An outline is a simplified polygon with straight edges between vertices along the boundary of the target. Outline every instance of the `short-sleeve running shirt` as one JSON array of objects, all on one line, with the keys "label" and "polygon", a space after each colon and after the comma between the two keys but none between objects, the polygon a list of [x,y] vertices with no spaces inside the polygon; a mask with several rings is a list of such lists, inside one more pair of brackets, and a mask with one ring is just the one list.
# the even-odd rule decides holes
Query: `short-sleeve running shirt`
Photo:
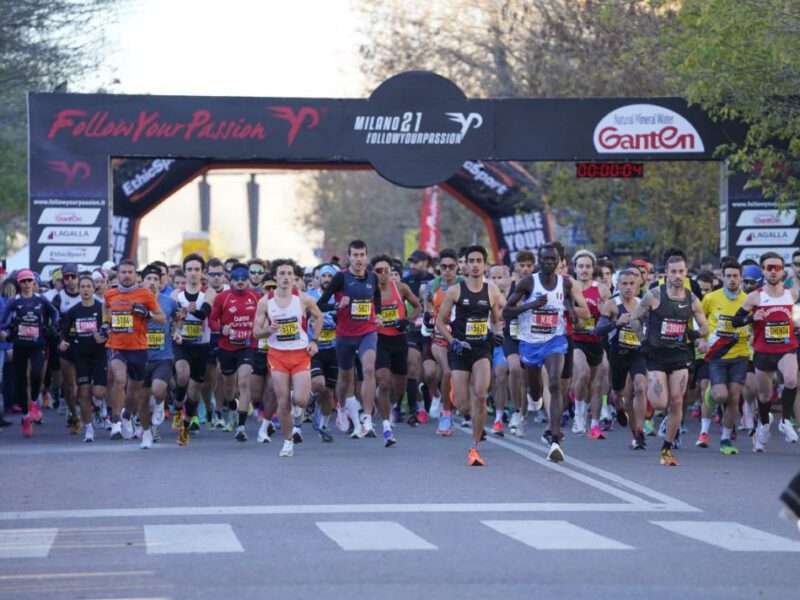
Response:
[{"label": "short-sleeve running shirt", "polygon": [[133,313],[133,303],[139,303],[143,305],[150,311],[154,312],[159,310],[159,305],[155,297],[148,289],[138,288],[127,292],[116,289],[109,289],[105,296],[105,303],[111,316],[109,341],[107,343],[108,348],[119,350],[148,350],[147,329],[147,319]]}]

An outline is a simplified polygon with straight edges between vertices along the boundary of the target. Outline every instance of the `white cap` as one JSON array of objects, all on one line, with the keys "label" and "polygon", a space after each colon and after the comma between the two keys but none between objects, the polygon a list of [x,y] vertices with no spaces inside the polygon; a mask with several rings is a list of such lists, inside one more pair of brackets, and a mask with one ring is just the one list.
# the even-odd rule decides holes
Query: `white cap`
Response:
[{"label": "white cap", "polygon": [[105,261],[102,265],[102,269],[105,271],[109,271],[114,270],[115,266],[115,265],[112,261],[108,260],[109,261]]}]

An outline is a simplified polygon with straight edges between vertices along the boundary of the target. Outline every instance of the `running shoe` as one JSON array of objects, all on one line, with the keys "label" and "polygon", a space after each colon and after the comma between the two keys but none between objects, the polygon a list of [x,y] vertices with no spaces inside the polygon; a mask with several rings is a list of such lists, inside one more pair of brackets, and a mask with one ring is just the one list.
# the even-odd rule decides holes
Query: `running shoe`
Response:
[{"label": "running shoe", "polygon": [[188,427],[184,427],[182,426],[180,430],[177,438],[176,443],[181,446],[188,446],[190,438]]},{"label": "running shoe", "polygon": [[292,430],[292,440],[294,444],[301,444],[303,441],[302,432],[300,428],[301,427],[293,427]]},{"label": "running shoe", "polygon": [[140,449],[148,449],[152,448],[153,440],[153,436],[151,431],[148,429],[143,431],[142,438],[140,445]]},{"label": "running shoe", "polygon": [[442,410],[442,402],[440,397],[433,397],[431,403],[430,409],[427,415],[432,419],[436,419],[440,418]]},{"label": "running shoe", "polygon": [[46,409],[50,409],[52,405],[52,397],[49,391],[45,390],[40,394],[41,404],[42,408]]},{"label": "running shoe", "polygon": [[602,431],[608,431],[612,429],[613,423],[613,414],[610,405],[606,405],[601,408],[600,425]]},{"label": "running shoe", "polygon": [[133,426],[131,420],[129,419],[122,418],[120,423],[121,425],[121,432],[122,436],[125,440],[129,440],[133,438]]},{"label": "running shoe", "polygon": [[504,429],[502,421],[495,421],[491,428],[493,434],[499,437],[504,437]]},{"label": "running shoe", "polygon": [[760,423],[757,425],[756,432],[754,437],[762,447],[761,451],[765,450],[767,445],[771,438],[770,426],[773,420],[772,416],[770,413],[769,422],[767,425]]},{"label": "running shoe", "polygon": [[656,435],[652,419],[645,419],[643,431],[646,436],[654,436]]},{"label": "running shoe", "polygon": [[72,435],[78,435],[83,427],[83,423],[79,417],[74,417],[72,423],[70,427],[69,434]]},{"label": "running shoe", "polygon": [[549,453],[548,451],[547,460],[554,462],[561,462],[565,460],[565,457],[561,448],[559,444],[555,441],[550,444]]},{"label": "running shoe", "polygon": [[529,393],[527,395],[529,412],[535,412],[543,409],[543,399],[540,395],[539,399],[533,400]]},{"label": "running shoe", "polygon": [[277,431],[276,427],[271,420],[268,420],[267,429],[267,434],[270,436],[275,435],[273,434]]},{"label": "running shoe", "polygon": [[519,425],[521,418],[521,413],[518,411],[514,411],[511,416],[509,422],[509,428],[514,429]]},{"label": "running shoe", "polygon": [[670,449],[662,449],[660,455],[660,464],[668,466],[678,466],[679,464],[678,460],[674,457]]},{"label": "running shoe", "polygon": [[152,425],[160,425],[165,419],[165,402],[156,402],[154,398],[151,395],[152,407],[153,405],[151,420]]},{"label": "running shoe", "polygon": [[439,418],[438,427],[436,433],[439,435],[447,437],[452,436],[453,432],[452,425],[452,414],[446,414],[443,412]]},{"label": "running shoe", "polygon": [[482,458],[481,458],[477,449],[471,449],[468,453],[468,466],[486,466]]},{"label": "running shoe", "polygon": [[84,443],[94,443],[94,429],[92,424],[88,423],[85,427],[84,438]]},{"label": "running shoe", "polygon": [[123,438],[122,430],[122,426],[120,422],[113,422],[110,432],[110,440],[122,440]]},{"label": "running shoe", "polygon": [[534,422],[539,423],[546,423],[547,421],[547,416],[544,410],[542,409],[538,409],[540,410],[535,411],[534,418]]},{"label": "running shoe", "polygon": [[224,429],[225,423],[226,422],[222,419],[222,415],[220,411],[214,411],[212,419],[212,424],[215,429]]},{"label": "running shoe", "polygon": [[704,448],[709,448],[709,436],[705,433],[701,433],[698,438],[695,444],[697,447]]},{"label": "running shoe", "polygon": [[383,434],[384,442],[384,446],[387,448],[394,446],[397,442],[393,435],[392,429],[384,429]]},{"label": "running shoe", "polygon": [[547,446],[551,446],[554,442],[554,439],[550,430],[545,430],[542,435],[541,439]]},{"label": "running shoe", "polygon": [[520,438],[524,438],[526,433],[527,426],[525,417],[522,417],[516,427],[513,431],[513,435]]},{"label": "running shoe", "polygon": [[585,421],[582,415],[576,415],[573,421],[572,429],[572,433],[578,435],[584,435],[587,433]]},{"label": "running shoe", "polygon": [[279,453],[279,457],[293,457],[293,449],[294,443],[290,440],[284,440],[283,446]]},{"label": "running shoe", "polygon": [[349,428],[349,422],[347,412],[344,407],[338,406],[337,409],[336,424],[339,431],[343,432],[347,432]]},{"label": "running shoe", "polygon": [[270,443],[271,439],[268,433],[268,425],[269,421],[265,419],[260,424],[257,436],[257,443]]},{"label": "running shoe", "polygon": [[428,423],[429,419],[429,414],[423,409],[421,409],[417,411],[416,418],[419,423],[423,425]]},{"label": "running shoe", "polygon": [[25,438],[30,438],[33,434],[33,426],[32,421],[30,417],[26,418],[22,418],[21,422],[22,426],[22,432]]},{"label": "running shoe", "polygon": [[462,429],[471,429],[472,427],[472,423],[471,418],[469,415],[465,415],[460,425]]},{"label": "running shoe", "polygon": [[415,427],[419,425],[419,420],[416,414],[415,413],[411,413],[408,417],[406,423],[411,427]]},{"label": "running shoe", "polygon": [[228,418],[223,427],[223,432],[233,432],[237,426],[238,418],[238,411],[229,411]]},{"label": "running shoe", "polygon": [[779,432],[783,434],[786,442],[789,443],[798,443],[798,434],[794,429],[790,421],[782,418],[779,422],[778,428]]},{"label": "running shoe", "polygon": [[628,417],[626,412],[623,407],[619,407],[616,411],[616,419],[619,425],[625,429],[628,425]]},{"label": "running shoe", "polygon": [[327,427],[320,427],[318,431],[323,443],[333,443],[334,439],[330,431]]},{"label": "running shoe", "polygon": [[154,443],[158,443],[161,441],[161,437],[159,431],[158,426],[154,425],[151,425],[150,430],[152,434]]},{"label": "running shoe", "polygon": [[599,425],[593,425],[590,429],[588,435],[589,439],[597,440],[601,440],[606,439],[606,437]]},{"label": "running shoe", "polygon": [[183,427],[183,416],[181,411],[177,410],[173,413],[171,429],[175,431],[180,431]]},{"label": "running shoe", "polygon": [[738,449],[734,446],[730,440],[724,439],[720,443],[720,453],[727,455],[738,455]]},{"label": "running shoe", "polygon": [[29,416],[34,422],[38,422],[42,420],[43,416],[40,408],[37,402],[31,401],[29,404]]},{"label": "running shoe", "polygon": [[245,442],[248,438],[244,426],[237,426],[234,437],[235,441],[240,442]]},{"label": "running shoe", "polygon": [[645,435],[643,431],[638,431],[635,436],[632,445],[632,450],[646,450],[646,439]]},{"label": "running shoe", "polygon": [[190,434],[195,435],[199,432],[201,428],[200,425],[200,421],[198,416],[194,416],[190,418],[189,429]]}]

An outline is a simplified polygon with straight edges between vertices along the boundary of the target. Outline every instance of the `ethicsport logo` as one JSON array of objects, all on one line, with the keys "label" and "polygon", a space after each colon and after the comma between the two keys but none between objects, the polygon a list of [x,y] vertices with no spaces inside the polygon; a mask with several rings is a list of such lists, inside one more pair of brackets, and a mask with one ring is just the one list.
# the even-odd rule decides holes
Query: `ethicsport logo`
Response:
[{"label": "ethicsport logo", "polygon": [[698,132],[684,117],[667,108],[648,104],[635,104],[618,108],[607,114],[597,125],[594,131],[593,140],[596,151],[601,154],[619,153],[632,154],[686,153],[704,153],[704,145]]}]

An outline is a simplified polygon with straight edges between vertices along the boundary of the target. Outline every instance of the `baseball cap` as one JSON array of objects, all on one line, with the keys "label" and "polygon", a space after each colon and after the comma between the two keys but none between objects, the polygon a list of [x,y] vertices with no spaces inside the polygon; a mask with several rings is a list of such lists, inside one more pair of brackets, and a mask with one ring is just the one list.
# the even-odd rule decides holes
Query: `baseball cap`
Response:
[{"label": "baseball cap", "polygon": [[76,264],[72,263],[67,263],[63,265],[61,270],[63,275],[72,274],[78,275],[78,269]]},{"label": "baseball cap", "polygon": [[760,267],[756,265],[748,265],[743,271],[743,278],[747,279],[751,279],[760,280],[763,278],[763,273]]},{"label": "baseball cap", "polygon": [[18,283],[24,280],[34,280],[35,276],[33,272],[29,269],[21,269],[17,274],[16,279]]},{"label": "baseball cap", "polygon": [[93,280],[95,283],[102,279],[106,279],[106,276],[104,272],[100,269],[96,269],[92,272],[91,276]]},{"label": "baseball cap", "polygon": [[430,260],[430,256],[422,250],[415,250],[408,258],[408,262],[417,262],[425,260]]},{"label": "baseball cap", "polygon": [[105,261],[102,265],[102,269],[105,271],[111,271],[115,269],[115,265],[112,261],[108,260],[109,261]]},{"label": "baseball cap", "polygon": [[642,259],[635,259],[630,262],[630,265],[643,268],[646,270],[650,270],[650,263]]}]

